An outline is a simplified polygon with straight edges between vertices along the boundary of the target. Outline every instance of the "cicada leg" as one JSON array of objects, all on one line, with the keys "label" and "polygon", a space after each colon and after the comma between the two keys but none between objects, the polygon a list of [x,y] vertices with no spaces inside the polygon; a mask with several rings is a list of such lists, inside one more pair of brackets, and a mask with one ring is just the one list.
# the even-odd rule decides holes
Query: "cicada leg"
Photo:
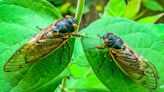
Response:
[{"label": "cicada leg", "polygon": [[69,52],[68,50],[69,55],[68,56],[70,61],[71,57],[70,54],[71,56],[70,47],[71,49],[69,42],[66,42],[66,43],[68,47]]},{"label": "cicada leg", "polygon": [[66,44],[67,46],[64,45],[60,48],[62,48],[62,51],[60,57],[59,64],[61,64],[62,58],[64,54],[65,48],[66,50],[68,45],[68,53],[69,61],[71,56],[69,55],[71,54],[70,51],[70,46],[69,42],[66,42]]},{"label": "cicada leg", "polygon": [[101,63],[100,64],[99,68],[97,72],[98,73],[99,73],[101,69],[104,64],[104,63],[106,60],[106,58],[109,53],[108,52],[104,54],[104,57]]},{"label": "cicada leg", "polygon": [[96,48],[100,50],[105,49],[105,46],[96,46]]},{"label": "cicada leg", "polygon": [[102,40],[104,38],[99,34],[96,35]]},{"label": "cicada leg", "polygon": [[86,35],[82,35],[75,33],[70,34],[75,37],[86,37]]},{"label": "cicada leg", "polygon": [[[107,51],[104,55],[104,57],[101,63],[100,64],[99,68],[97,72],[98,73],[99,73],[102,67],[103,66],[107,56],[109,53]],[[96,46],[96,48],[101,50],[106,48],[104,47],[106,46]]]},{"label": "cicada leg", "polygon": [[[103,66],[105,61],[107,60],[107,56],[109,56],[109,53],[107,51],[104,55],[104,57],[100,64],[99,68],[97,72],[98,74],[100,72]],[[111,68],[112,74],[114,72],[114,68],[112,66]],[[113,62],[114,61],[110,58],[109,60],[111,64]]]},{"label": "cicada leg", "polygon": [[60,58],[59,63],[60,65],[62,61],[62,57],[64,53],[65,46],[64,45],[60,48],[62,48],[62,50],[59,60]]},{"label": "cicada leg", "polygon": [[[106,52],[104,55],[104,57],[101,63],[100,64],[99,68],[97,72],[98,73],[99,73],[101,69],[104,64],[105,60],[106,62],[107,56],[111,55],[108,53],[110,52]],[[100,50],[107,48],[104,46],[97,46],[96,48]],[[114,61],[110,58],[110,60],[108,61],[112,62]],[[113,67],[112,69],[111,67],[112,71],[113,73],[114,71]]]},{"label": "cicada leg", "polygon": [[92,50],[97,48],[97,49],[101,50],[105,49],[105,46],[97,46],[95,47],[91,47],[93,48],[84,49],[87,51]]},{"label": "cicada leg", "polygon": [[[109,54],[109,52],[106,52],[104,55],[104,57],[101,63],[100,64],[99,68],[97,72],[98,73],[99,73],[101,69],[104,64],[104,62],[105,62],[107,58],[106,58]],[[96,48],[100,50],[102,50],[106,48],[105,46],[97,46],[92,48],[86,49],[84,50],[88,50],[88,51],[92,49],[96,49]],[[112,59],[109,60],[112,61]]]},{"label": "cicada leg", "polygon": [[36,26],[37,29],[42,30],[44,29],[42,28],[41,28],[38,26]]}]

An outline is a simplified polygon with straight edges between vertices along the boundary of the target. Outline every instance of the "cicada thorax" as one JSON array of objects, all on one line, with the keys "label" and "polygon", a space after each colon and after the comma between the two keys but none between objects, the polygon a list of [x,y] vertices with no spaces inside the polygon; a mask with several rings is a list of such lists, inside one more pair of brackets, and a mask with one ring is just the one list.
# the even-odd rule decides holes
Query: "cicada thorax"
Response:
[{"label": "cicada thorax", "polygon": [[23,67],[27,66],[32,63],[40,60],[45,57],[51,53],[55,51],[59,48],[66,42],[68,41],[68,39],[73,31],[75,30],[77,26],[76,21],[73,17],[69,16],[65,17],[67,18],[61,19],[60,19],[56,21],[48,27],[47,28],[42,30],[35,36],[26,43],[19,49],[15,52],[11,58],[7,61],[4,67],[4,70],[8,72],[13,71],[15,71],[21,69]]},{"label": "cicada thorax", "polygon": [[157,87],[157,83],[159,78],[158,75],[156,68],[149,62],[141,56],[136,52],[130,48],[129,47],[129,46],[125,44],[123,40],[119,37],[110,33],[108,33],[103,36],[104,42],[106,46],[108,49],[108,51],[111,56],[113,60],[120,69],[129,77],[138,83],[145,87],[149,89],[156,89]]}]

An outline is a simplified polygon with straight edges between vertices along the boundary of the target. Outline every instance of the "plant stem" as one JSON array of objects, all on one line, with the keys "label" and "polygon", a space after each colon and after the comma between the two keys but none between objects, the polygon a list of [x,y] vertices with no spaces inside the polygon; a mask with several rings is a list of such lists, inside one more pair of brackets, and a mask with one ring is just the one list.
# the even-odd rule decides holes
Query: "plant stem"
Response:
[{"label": "plant stem", "polygon": [[[84,6],[85,4],[85,0],[78,0],[77,7],[76,8],[75,19],[77,20],[77,24],[80,25],[81,20]],[[79,29],[79,25],[76,31],[75,29],[75,33],[77,33]]]},{"label": "plant stem", "polygon": [[63,80],[61,88],[61,92],[65,92],[65,89],[67,77],[66,76]]}]

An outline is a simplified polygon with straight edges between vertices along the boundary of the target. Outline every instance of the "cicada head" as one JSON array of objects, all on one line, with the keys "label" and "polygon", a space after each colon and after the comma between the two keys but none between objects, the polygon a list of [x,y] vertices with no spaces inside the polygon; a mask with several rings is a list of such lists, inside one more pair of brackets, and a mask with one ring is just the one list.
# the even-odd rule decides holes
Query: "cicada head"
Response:
[{"label": "cicada head", "polygon": [[57,22],[54,26],[54,30],[59,32],[60,33],[70,33],[74,31],[77,27],[77,21],[75,20],[76,19],[71,16],[68,16],[68,14],[65,18],[58,21]]},{"label": "cicada head", "polygon": [[115,35],[114,36],[112,32],[109,33],[105,34],[103,37],[104,43],[107,47],[112,48],[118,49],[122,49],[124,44],[123,40],[119,37]]}]

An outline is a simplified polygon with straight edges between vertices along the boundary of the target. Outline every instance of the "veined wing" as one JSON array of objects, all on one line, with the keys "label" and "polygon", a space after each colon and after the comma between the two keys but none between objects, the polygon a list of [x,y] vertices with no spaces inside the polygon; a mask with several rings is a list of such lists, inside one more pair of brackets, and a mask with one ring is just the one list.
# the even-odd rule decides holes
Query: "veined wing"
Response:
[{"label": "veined wing", "polygon": [[53,52],[64,44],[64,43],[69,39],[64,37],[68,35],[69,34],[63,34],[65,33],[61,34],[57,33],[56,34],[52,33],[57,37],[49,38],[44,37],[46,33],[50,31],[52,26],[54,25],[51,25],[50,27],[42,31],[28,42],[15,52],[13,56],[7,61],[4,67],[4,70],[8,72],[15,71],[27,66],[36,61],[38,61],[48,55]]},{"label": "veined wing", "polygon": [[127,46],[126,45],[124,50],[110,49],[109,50],[110,55],[111,55],[115,62],[124,73],[138,83],[142,85],[147,88],[152,89],[158,88],[157,87],[157,82],[159,78],[157,72],[155,68],[152,64],[142,57],[140,56],[135,52]]}]

